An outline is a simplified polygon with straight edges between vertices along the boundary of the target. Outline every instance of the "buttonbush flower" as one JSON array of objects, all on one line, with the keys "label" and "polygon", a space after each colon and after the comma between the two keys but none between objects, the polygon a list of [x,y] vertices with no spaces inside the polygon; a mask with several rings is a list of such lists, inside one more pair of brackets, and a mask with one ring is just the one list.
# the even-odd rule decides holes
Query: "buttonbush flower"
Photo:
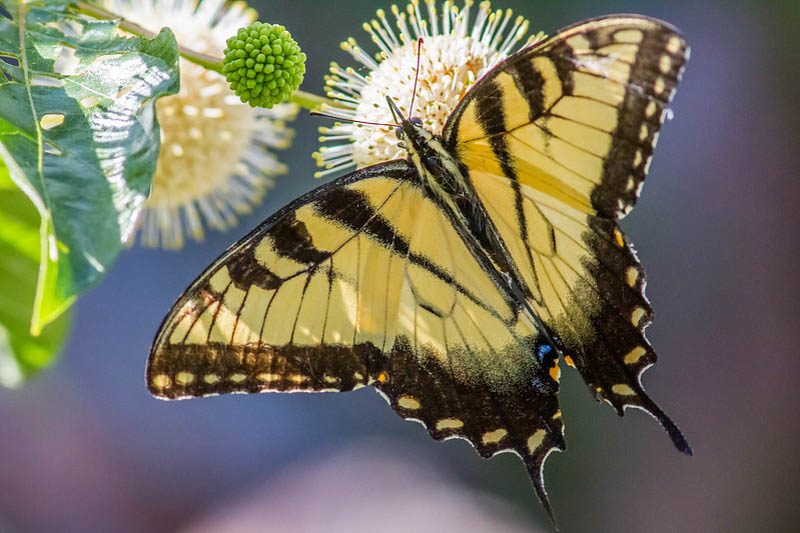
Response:
[{"label": "buttonbush flower", "polygon": [[[420,118],[426,128],[435,133],[440,133],[447,118],[472,85],[488,71],[520,47],[530,24],[521,16],[514,18],[511,9],[492,11],[489,1],[479,3],[474,21],[470,19],[474,6],[470,0],[460,9],[449,0],[442,4],[440,14],[435,0],[412,0],[404,12],[392,5],[394,27],[383,10],[377,10],[377,18],[362,26],[379,50],[372,57],[351,38],[340,45],[360,66],[362,71],[332,63],[326,82],[328,95],[345,108],[327,106],[323,111],[348,119],[381,123],[393,123],[393,118],[385,100],[388,94],[406,115],[412,98],[417,64],[417,38],[423,37],[413,115]],[[315,173],[319,177],[353,167],[359,168],[405,155],[391,127],[379,127],[354,123],[337,123],[332,127],[320,128],[322,146],[314,157],[325,170]],[[543,33],[528,37],[524,44],[528,45],[543,38]]]},{"label": "buttonbush flower", "polygon": [[304,78],[306,57],[284,26],[255,22],[246,28],[240,28],[236,35],[227,40],[223,70],[227,80],[231,83],[231,87],[243,102],[248,102],[251,106],[271,108],[277,103],[287,100],[299,86]]},{"label": "buttonbush flower", "polygon": [[[181,59],[181,88],[179,94],[162,98],[156,103],[161,132],[161,148],[151,193],[140,215],[140,241],[143,245],[177,249],[183,245],[185,234],[198,241],[204,237],[204,225],[219,230],[225,230],[237,224],[237,214],[249,213],[272,185],[275,176],[287,171],[270,150],[288,148],[294,133],[285,124],[294,117],[298,108],[292,104],[278,104],[271,109],[253,108],[244,103],[230,90],[224,76]],[[174,32],[180,44],[195,51],[221,57],[228,39],[256,19],[256,13],[243,2],[227,2],[221,0],[104,0],[104,7],[152,31],[167,26]]]}]

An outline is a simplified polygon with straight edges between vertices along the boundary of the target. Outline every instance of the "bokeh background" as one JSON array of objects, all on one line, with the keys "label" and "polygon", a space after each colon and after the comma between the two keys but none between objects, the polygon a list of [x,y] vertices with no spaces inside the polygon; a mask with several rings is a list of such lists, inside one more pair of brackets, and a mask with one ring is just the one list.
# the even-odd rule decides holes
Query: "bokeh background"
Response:
[{"label": "bokeh background", "polygon": [[[686,32],[693,53],[674,103],[675,118],[665,125],[642,199],[624,224],[646,266],[656,319],[647,332],[661,359],[644,377],[648,391],[680,425],[695,449],[693,459],[677,453],[659,425],[636,410],[620,420],[609,407],[593,403],[575,370],[565,371],[561,395],[569,450],[548,460],[545,479],[563,532],[594,531],[797,531],[800,523],[800,415],[798,408],[800,306],[795,275],[800,257],[798,154],[800,49],[797,45],[800,5],[796,0],[781,2],[583,1],[561,2],[503,0],[493,6],[513,8],[548,33],[577,20],[614,12],[637,12],[668,20]],[[77,302],[73,334],[58,364],[20,391],[0,390],[0,532],[436,531],[551,531],[520,462],[511,454],[484,461],[463,441],[434,442],[419,425],[402,421],[371,388],[347,394],[234,396],[168,403],[150,398],[143,381],[144,365],[156,327],[180,291],[228,245],[285,202],[318,184],[313,178],[318,119],[303,116],[296,122],[297,141],[282,157],[293,169],[255,212],[230,233],[211,233],[206,242],[175,253],[134,248],[122,255],[106,281]],[[279,2],[255,2],[263,20],[285,24],[309,55],[305,90],[319,92],[329,60],[351,64],[337,43],[352,35],[369,44],[360,27],[385,2],[347,0]]]}]

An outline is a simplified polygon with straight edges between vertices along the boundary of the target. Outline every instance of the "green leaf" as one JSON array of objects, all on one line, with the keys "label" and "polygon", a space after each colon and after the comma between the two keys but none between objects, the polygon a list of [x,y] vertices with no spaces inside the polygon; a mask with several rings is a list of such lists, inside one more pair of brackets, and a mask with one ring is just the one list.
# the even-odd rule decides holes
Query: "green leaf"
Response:
[{"label": "green leaf", "polygon": [[116,22],[87,20],[69,11],[64,0],[41,0],[24,3],[13,1],[5,4],[12,18],[0,17],[0,153],[13,182],[28,196],[41,217],[39,232],[39,273],[36,296],[31,319],[31,332],[35,334],[65,310],[78,296],[101,280],[133,231],[136,218],[146,198],[156,166],[160,141],[154,103],[159,97],[177,92],[179,80],[177,44],[170,30],[163,30],[155,39],[118,37]]},{"label": "green leaf", "polygon": [[42,368],[49,365],[58,353],[69,330],[69,313],[65,313],[46,327],[40,336],[34,337],[29,332],[29,320],[36,292],[39,257],[39,232],[40,218],[39,213],[23,192],[11,181],[7,168],[0,163],[0,262],[0,386],[11,387],[16,386]]}]

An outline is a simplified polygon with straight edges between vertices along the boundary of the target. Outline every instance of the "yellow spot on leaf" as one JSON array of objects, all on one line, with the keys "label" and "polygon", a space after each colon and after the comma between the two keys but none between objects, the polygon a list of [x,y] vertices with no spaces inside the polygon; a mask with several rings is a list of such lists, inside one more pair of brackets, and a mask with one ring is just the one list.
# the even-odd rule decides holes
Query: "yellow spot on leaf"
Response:
[{"label": "yellow spot on leaf", "polygon": [[99,103],[101,99],[97,96],[93,95],[82,98],[79,102],[83,108],[88,108],[93,107]]},{"label": "yellow spot on leaf", "polygon": [[40,120],[40,125],[42,129],[47,130],[51,129],[62,124],[65,119],[65,115],[60,113],[54,114],[52,113],[43,115]]},{"label": "yellow spot on leaf", "polygon": [[403,408],[408,409],[413,409],[411,410],[419,409],[421,405],[419,401],[415,398],[411,396],[401,396],[398,400],[398,405]]}]

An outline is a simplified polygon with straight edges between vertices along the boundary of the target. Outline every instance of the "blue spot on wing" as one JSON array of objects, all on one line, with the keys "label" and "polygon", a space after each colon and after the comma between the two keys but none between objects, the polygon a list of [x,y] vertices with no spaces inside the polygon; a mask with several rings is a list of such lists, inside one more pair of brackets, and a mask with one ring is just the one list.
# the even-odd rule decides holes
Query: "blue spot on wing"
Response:
[{"label": "blue spot on wing", "polygon": [[539,346],[537,353],[540,362],[543,362],[544,358],[552,349],[550,345],[548,345],[544,344],[544,345]]}]

